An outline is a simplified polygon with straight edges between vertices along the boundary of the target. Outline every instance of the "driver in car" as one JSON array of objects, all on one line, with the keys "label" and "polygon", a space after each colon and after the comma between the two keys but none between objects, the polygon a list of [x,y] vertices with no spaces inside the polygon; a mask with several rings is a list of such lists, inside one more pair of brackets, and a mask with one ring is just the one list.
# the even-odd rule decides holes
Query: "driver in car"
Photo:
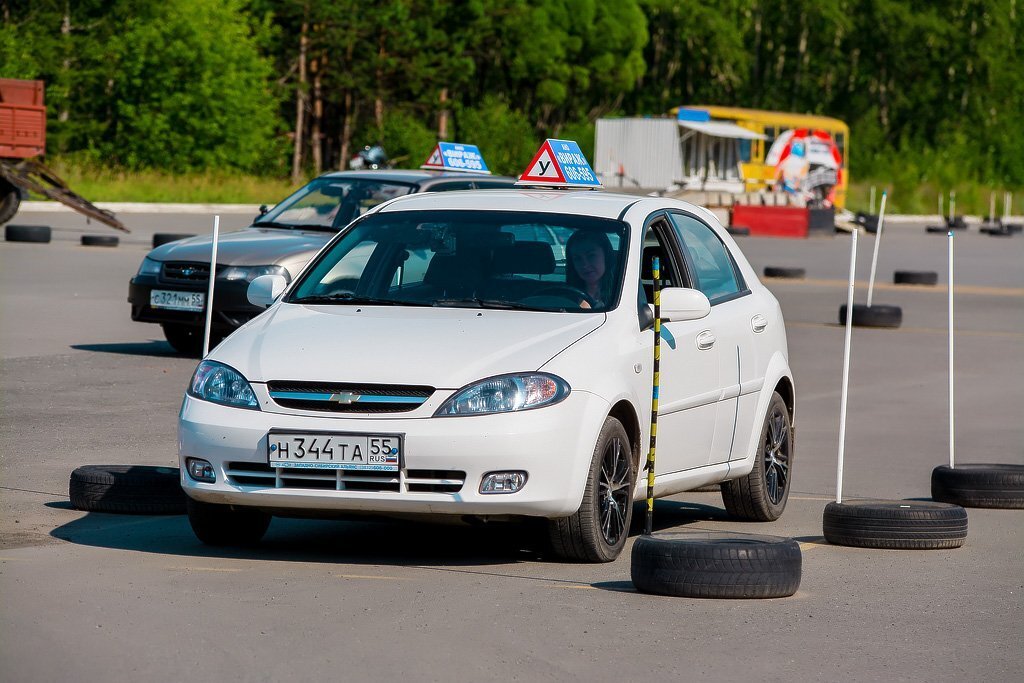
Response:
[{"label": "driver in car", "polygon": [[608,236],[602,232],[581,230],[574,233],[567,242],[566,253],[569,266],[567,270],[567,284],[578,289],[588,296],[580,304],[581,308],[600,308],[606,304],[614,287],[613,278],[614,251]]}]

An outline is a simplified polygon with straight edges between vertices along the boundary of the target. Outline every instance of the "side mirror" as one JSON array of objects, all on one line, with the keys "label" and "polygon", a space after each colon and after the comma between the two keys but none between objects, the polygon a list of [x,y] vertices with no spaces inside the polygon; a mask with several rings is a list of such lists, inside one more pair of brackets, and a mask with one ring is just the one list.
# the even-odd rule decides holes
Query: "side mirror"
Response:
[{"label": "side mirror", "polygon": [[663,321],[668,322],[696,320],[706,317],[710,313],[711,305],[706,295],[698,290],[686,288],[665,288],[660,292],[661,306],[661,317]]},{"label": "side mirror", "polygon": [[265,215],[268,211],[268,208],[266,204],[262,204],[259,208],[259,214],[261,217]]},{"label": "side mirror", "polygon": [[283,276],[270,274],[257,277],[249,284],[247,291],[247,297],[249,302],[258,307],[266,308],[273,304],[281,295],[287,287],[287,281]]}]

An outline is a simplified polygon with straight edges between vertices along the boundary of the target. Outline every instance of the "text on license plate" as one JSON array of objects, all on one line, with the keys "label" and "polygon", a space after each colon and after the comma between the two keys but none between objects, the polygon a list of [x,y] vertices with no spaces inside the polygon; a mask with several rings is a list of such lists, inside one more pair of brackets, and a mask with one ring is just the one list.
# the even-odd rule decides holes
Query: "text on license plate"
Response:
[{"label": "text on license plate", "polygon": [[401,452],[401,438],[395,435],[321,434],[311,434],[271,432],[268,436],[268,456],[270,467],[290,467],[353,470],[398,471]]},{"label": "text on license plate", "polygon": [[150,294],[150,304],[152,308],[159,308],[177,310],[201,312],[204,308],[205,294],[201,292],[190,292],[159,290],[152,290]]}]

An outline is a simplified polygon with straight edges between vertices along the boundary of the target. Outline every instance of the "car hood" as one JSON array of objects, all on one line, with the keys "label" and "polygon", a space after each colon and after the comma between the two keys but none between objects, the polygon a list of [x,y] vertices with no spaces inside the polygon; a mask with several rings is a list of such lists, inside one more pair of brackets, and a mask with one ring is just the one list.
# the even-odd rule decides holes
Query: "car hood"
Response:
[{"label": "car hood", "polygon": [[[217,264],[241,266],[270,265],[279,264],[296,254],[306,254],[308,259],[337,233],[329,232],[258,228],[254,227],[219,235]],[[188,261],[209,263],[211,255],[212,235],[202,235],[165,244],[151,251],[148,258],[160,261]]]},{"label": "car hood", "polygon": [[281,380],[425,385],[452,390],[486,377],[506,373],[537,370],[558,353],[605,323],[605,314],[578,314],[496,310],[375,306],[279,304],[229,336],[210,357],[234,367],[254,383]]}]

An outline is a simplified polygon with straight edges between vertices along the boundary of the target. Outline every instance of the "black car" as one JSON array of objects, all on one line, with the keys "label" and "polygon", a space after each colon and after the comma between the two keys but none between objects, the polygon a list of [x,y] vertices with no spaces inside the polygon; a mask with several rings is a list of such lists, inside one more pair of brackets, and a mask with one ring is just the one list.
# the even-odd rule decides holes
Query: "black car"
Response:
[{"label": "black car", "polygon": [[[290,281],[317,251],[348,223],[372,207],[394,197],[412,193],[513,187],[515,178],[477,174],[413,170],[339,171],[318,177],[258,218],[247,229],[222,235],[219,239],[211,330],[211,346],[262,311],[248,302],[246,294],[249,282],[261,274],[280,274]],[[167,341],[179,352],[189,355],[201,354],[205,319],[205,304],[209,283],[212,236],[204,235],[169,243],[153,249],[144,259],[136,276],[130,282],[128,299],[133,321],[161,324]]]}]

